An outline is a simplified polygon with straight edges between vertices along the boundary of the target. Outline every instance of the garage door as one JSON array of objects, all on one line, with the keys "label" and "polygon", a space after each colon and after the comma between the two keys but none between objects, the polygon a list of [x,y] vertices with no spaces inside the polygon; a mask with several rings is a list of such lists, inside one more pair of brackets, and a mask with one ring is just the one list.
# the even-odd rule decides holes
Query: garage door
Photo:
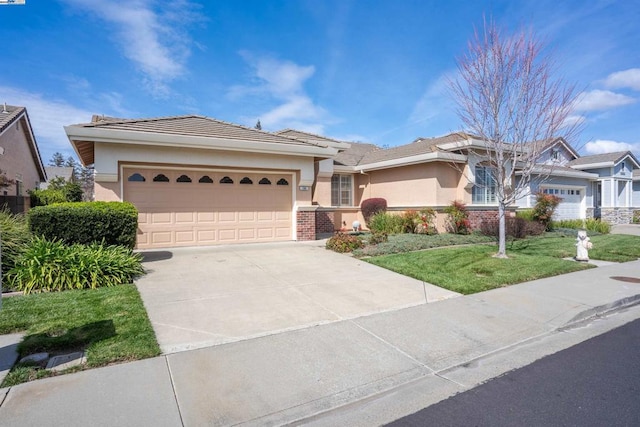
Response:
[{"label": "garage door", "polygon": [[553,219],[557,220],[570,219],[581,219],[585,217],[582,207],[583,205],[584,190],[580,189],[560,188],[551,187],[542,189],[544,193],[555,195],[563,199],[557,207],[554,213]]},{"label": "garage door", "polygon": [[165,247],[207,245],[252,242],[264,242],[292,240],[292,174],[236,172],[125,168],[124,173],[124,199],[134,204],[139,212],[139,227],[137,247],[141,249]]}]

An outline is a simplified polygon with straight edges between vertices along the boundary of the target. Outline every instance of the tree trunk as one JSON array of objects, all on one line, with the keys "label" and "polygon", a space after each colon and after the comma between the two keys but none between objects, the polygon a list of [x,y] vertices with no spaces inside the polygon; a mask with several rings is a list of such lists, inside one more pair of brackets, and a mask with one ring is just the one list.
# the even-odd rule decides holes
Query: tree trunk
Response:
[{"label": "tree trunk", "polygon": [[499,242],[498,252],[494,257],[501,258],[508,258],[506,252],[506,234],[505,205],[503,202],[499,202],[498,205],[499,234]]}]

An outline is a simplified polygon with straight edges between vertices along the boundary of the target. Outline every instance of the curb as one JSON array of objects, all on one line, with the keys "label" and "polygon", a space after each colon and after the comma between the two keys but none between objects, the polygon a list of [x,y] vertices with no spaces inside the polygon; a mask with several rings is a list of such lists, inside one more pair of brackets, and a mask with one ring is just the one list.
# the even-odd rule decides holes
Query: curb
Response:
[{"label": "curb", "polygon": [[557,329],[560,330],[573,325],[573,324],[582,322],[606,315],[610,314],[612,312],[634,306],[640,304],[640,294],[636,294],[622,299],[617,300],[611,303],[591,308],[583,311],[579,313],[570,320],[563,326]]}]

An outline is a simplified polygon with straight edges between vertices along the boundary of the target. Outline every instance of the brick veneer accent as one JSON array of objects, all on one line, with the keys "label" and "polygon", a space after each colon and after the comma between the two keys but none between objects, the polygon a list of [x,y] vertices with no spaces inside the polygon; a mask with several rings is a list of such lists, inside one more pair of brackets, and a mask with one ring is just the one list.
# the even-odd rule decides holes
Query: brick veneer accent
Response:
[{"label": "brick veneer accent", "polygon": [[297,211],[296,215],[297,227],[297,240],[301,241],[316,240],[316,211]]},{"label": "brick veneer accent", "polygon": [[315,228],[316,234],[320,234],[333,233],[335,230],[335,216],[333,211],[315,211]]},{"label": "brick veneer accent", "polygon": [[474,230],[480,229],[481,224],[486,221],[490,221],[494,222],[498,220],[498,213],[497,209],[495,210],[487,210],[479,211],[473,210],[469,211],[469,220],[471,224],[471,229]]}]

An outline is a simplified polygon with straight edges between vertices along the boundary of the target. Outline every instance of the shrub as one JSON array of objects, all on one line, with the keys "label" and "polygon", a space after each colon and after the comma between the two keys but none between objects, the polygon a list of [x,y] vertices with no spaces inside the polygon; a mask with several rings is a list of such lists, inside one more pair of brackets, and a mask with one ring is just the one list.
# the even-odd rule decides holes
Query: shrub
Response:
[{"label": "shrub", "polygon": [[58,240],[50,240],[40,237],[35,237],[22,255],[17,259],[14,267],[8,274],[7,279],[9,284],[12,288],[26,293],[59,291],[75,289],[87,289],[131,283],[134,278],[144,273],[141,263],[141,255],[132,253],[130,249],[119,246],[106,246],[96,243],[87,246],[78,244],[68,246]]},{"label": "shrub", "polygon": [[31,239],[31,235],[24,215],[14,215],[10,211],[0,211],[0,233],[2,257],[1,259],[2,265],[2,274],[5,275],[15,264],[16,259],[23,253]]},{"label": "shrub", "polygon": [[640,210],[634,210],[633,213],[633,220],[632,218],[633,223],[640,223]]},{"label": "shrub", "polygon": [[369,225],[369,222],[372,216],[378,213],[382,212],[386,212],[387,207],[387,203],[386,199],[382,198],[370,198],[362,201],[361,206],[361,210],[366,224]]},{"label": "shrub", "polygon": [[82,188],[78,183],[67,181],[63,178],[59,177],[50,181],[48,188],[42,190],[38,189],[30,190],[29,194],[31,201],[31,207],[44,206],[56,203],[73,202],[81,202],[83,199],[83,192]]},{"label": "shrub", "polygon": [[415,233],[416,226],[419,220],[419,216],[416,210],[408,210],[403,213],[400,216],[402,220],[402,233]]},{"label": "shrub", "polygon": [[536,204],[533,209],[533,219],[545,225],[545,227],[548,231],[551,230],[552,224],[552,217],[556,208],[562,199],[557,196],[540,192],[536,193]]},{"label": "shrub", "polygon": [[80,203],[65,203],[38,207],[31,209],[28,213],[29,224],[33,234],[45,237],[50,240],[60,240],[65,243],[70,244],[78,243],[87,244],[94,242],[102,242],[107,245],[121,245],[132,249],[136,244],[137,221],[137,211],[132,204],[125,202],[82,202]]},{"label": "shrub", "polygon": [[382,243],[384,243],[388,241],[388,234],[384,232],[374,232],[369,235],[369,237],[367,243],[371,245],[376,245]]},{"label": "shrub", "polygon": [[470,223],[466,206],[462,201],[453,201],[449,206],[444,209],[444,212],[448,215],[447,222],[447,230],[452,233],[457,234],[470,234]]},{"label": "shrub", "polygon": [[353,250],[364,247],[364,245],[361,239],[357,236],[338,232],[328,240],[326,244],[326,248],[340,253],[352,252]]},{"label": "shrub", "polygon": [[589,218],[584,220],[580,219],[552,221],[552,229],[560,228],[571,229],[584,229],[589,231],[596,232],[603,234],[607,234],[610,232],[611,226],[608,222],[593,218]]},{"label": "shrub", "polygon": [[389,234],[397,234],[402,233],[404,223],[403,218],[399,215],[395,215],[384,212],[379,212],[371,217],[368,225],[369,229],[373,232],[383,232]]},{"label": "shrub", "polygon": [[[545,230],[545,226],[537,221],[531,221],[517,217],[515,218],[505,218],[505,227],[506,235],[513,238],[520,239],[530,236],[541,235]],[[499,224],[497,220],[493,220],[489,221],[483,221],[480,226],[480,232],[484,235],[493,237],[498,240],[499,234]]]},{"label": "shrub", "polygon": [[517,218],[521,218],[530,221],[535,221],[534,216],[534,210],[532,209],[524,209],[516,212],[516,216]]},{"label": "shrub", "polygon": [[435,221],[436,213],[434,209],[430,208],[425,208],[420,210],[418,215],[417,222],[415,228],[415,232],[419,234],[429,234],[427,235],[437,234],[437,230],[435,226]]}]

